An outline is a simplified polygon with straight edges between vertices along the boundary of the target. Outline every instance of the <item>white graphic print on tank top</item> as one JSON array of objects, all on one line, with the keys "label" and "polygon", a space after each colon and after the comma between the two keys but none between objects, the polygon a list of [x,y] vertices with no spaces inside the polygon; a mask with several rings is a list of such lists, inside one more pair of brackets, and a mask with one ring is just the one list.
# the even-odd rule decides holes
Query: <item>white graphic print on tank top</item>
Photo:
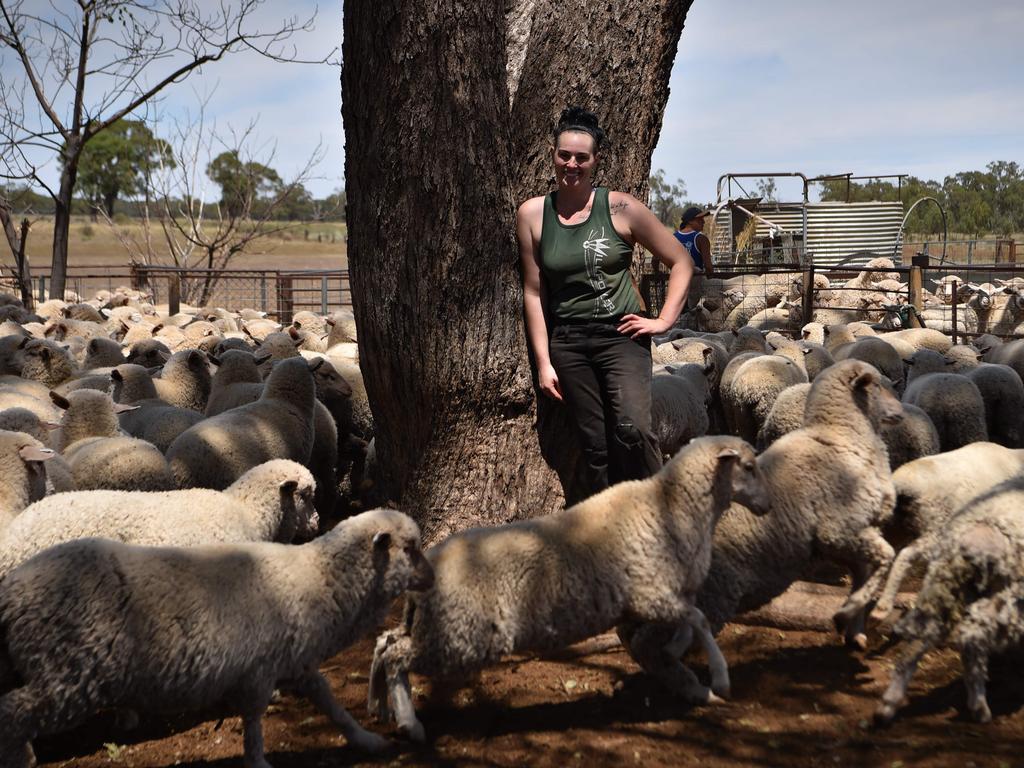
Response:
[{"label": "white graphic print on tank top", "polygon": [[608,316],[615,313],[615,306],[608,296],[609,290],[601,267],[608,250],[608,239],[605,235],[604,227],[600,227],[600,232],[596,229],[591,229],[588,239],[583,242],[585,267],[591,287],[596,295],[594,308],[592,316],[596,317],[603,313]]}]

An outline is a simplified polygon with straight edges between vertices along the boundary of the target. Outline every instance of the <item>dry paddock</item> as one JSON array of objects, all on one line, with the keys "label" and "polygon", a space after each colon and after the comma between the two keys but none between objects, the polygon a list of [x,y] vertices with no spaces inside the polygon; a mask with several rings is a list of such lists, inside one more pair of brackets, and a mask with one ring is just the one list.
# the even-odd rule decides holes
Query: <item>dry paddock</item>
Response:
[{"label": "dry paddock", "polygon": [[[430,741],[422,748],[397,741],[395,753],[373,762],[347,748],[333,726],[307,703],[284,694],[264,719],[268,758],[275,768],[305,768],[350,765],[430,766],[710,766],[882,766],[892,768],[923,766],[1002,768],[1024,765],[1024,716],[1019,695],[1024,679],[1020,658],[1002,657],[992,663],[989,701],[996,719],[987,726],[965,720],[959,661],[950,650],[927,656],[911,687],[912,701],[891,729],[877,730],[870,725],[871,713],[886,684],[893,657],[886,626],[874,633],[867,653],[848,652],[832,632],[784,629],[764,624],[728,624],[718,639],[732,669],[733,696],[723,705],[691,708],[681,705],[640,672],[611,634],[591,640],[555,658],[513,658],[484,671],[471,687],[441,691],[414,677],[414,692]],[[214,768],[241,765],[241,719],[210,713],[188,719],[145,718],[136,731],[119,731],[112,716],[104,716],[71,733],[36,742],[41,765],[95,768],[114,766]],[[356,718],[393,738],[395,729],[369,723],[364,700],[373,639],[367,638],[323,665],[335,692]],[[792,592],[782,611],[807,608],[825,618],[830,601]],[[701,658],[692,662],[699,675],[708,678]]]}]

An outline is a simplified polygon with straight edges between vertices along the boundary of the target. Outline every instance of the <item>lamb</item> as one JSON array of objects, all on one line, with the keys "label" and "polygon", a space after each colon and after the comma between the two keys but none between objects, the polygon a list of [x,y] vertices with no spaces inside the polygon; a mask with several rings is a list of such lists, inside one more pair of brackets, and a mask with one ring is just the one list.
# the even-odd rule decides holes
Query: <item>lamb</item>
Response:
[{"label": "lamb", "polygon": [[761,607],[789,587],[816,557],[840,562],[853,570],[852,593],[835,618],[838,627],[845,632],[847,643],[863,646],[866,641],[861,621],[863,611],[887,571],[895,553],[878,528],[890,516],[895,497],[885,446],[877,431],[882,423],[898,420],[903,410],[873,367],[859,360],[840,361],[816,378],[810,390],[802,428],[779,438],[758,457],[772,501],[772,515],[760,520],[736,506],[723,517],[716,532],[710,570],[697,600],[715,631],[738,614]]},{"label": "lamb", "polygon": [[257,354],[268,355],[260,367],[261,374],[266,377],[275,363],[281,360],[292,358],[301,355],[297,349],[298,343],[289,334],[281,332],[276,332],[266,336],[260,343],[257,349]]},{"label": "lamb", "polygon": [[990,654],[1018,646],[1024,638],[1024,619],[1021,615],[1021,606],[1024,602],[1024,523],[1019,512],[1024,501],[1024,480],[1017,476],[978,497],[961,510],[943,535],[935,539],[928,552],[929,566],[913,608],[896,623],[895,632],[907,646],[895,664],[891,680],[875,713],[875,721],[881,725],[891,722],[906,695],[910,680],[924,654],[941,643],[950,641],[960,652],[967,692],[967,707],[972,719],[983,723],[992,720],[985,689]]},{"label": "lamb", "polygon": [[1024,473],[1024,450],[1014,450],[989,442],[977,442],[952,451],[922,458],[904,465],[894,472],[893,479],[897,494],[897,501],[890,527],[890,538],[911,541],[896,557],[873,613],[876,618],[884,618],[891,610],[900,585],[913,563],[928,552],[936,539],[947,536],[949,522],[957,511],[979,496],[1000,484]]},{"label": "lamb", "polygon": [[942,451],[949,451],[975,441],[988,441],[985,406],[981,393],[975,383],[963,375],[948,373],[928,373],[922,376],[911,378],[903,395],[903,402],[916,405],[928,414],[938,433]]},{"label": "lamb", "polygon": [[[993,344],[986,339],[989,347],[987,352],[983,353],[983,358],[986,362],[1007,365],[1015,370],[1024,381],[1024,339],[1011,340],[1005,343]],[[982,337],[978,338],[977,343],[982,343]]]},{"label": "lamb", "polygon": [[[409,671],[447,678],[461,677],[514,652],[555,650],[629,621],[631,652],[645,670],[656,675],[687,700],[706,703],[729,692],[727,667],[692,600],[708,567],[714,525],[733,497],[760,513],[768,511],[753,448],[735,437],[717,436],[694,439],[650,479],[620,483],[568,509],[543,517],[497,527],[468,530],[451,537],[426,552],[436,576],[433,590],[408,599],[402,626],[378,637],[370,675],[369,708],[386,721],[393,708],[400,730],[419,742],[425,735],[412,707],[408,681]],[[702,686],[678,658],[645,644],[650,634],[643,629],[646,623],[668,629],[687,622],[695,629],[712,661],[712,692]]]},{"label": "lamb", "polygon": [[181,434],[169,447],[166,455],[180,487],[204,487],[221,490],[255,465],[274,458],[287,458],[304,464],[309,461],[314,439],[315,387],[311,370],[321,364],[319,360],[307,364],[305,359],[298,357],[279,362],[273,369],[258,400],[208,418]]},{"label": "lamb", "polygon": [[666,366],[667,375],[653,376],[651,384],[651,408],[652,430],[658,441],[662,455],[670,458],[692,439],[706,435],[709,426],[708,405],[710,398],[710,377],[715,369],[710,350],[705,365],[689,363],[679,366]]},{"label": "lamb", "polygon": [[329,327],[328,338],[328,344],[329,348],[341,343],[357,343],[357,330],[354,315],[351,310],[339,310],[324,320]]},{"label": "lamb", "polygon": [[747,326],[732,330],[729,350],[731,357],[746,351],[755,351],[760,353],[764,353],[768,352],[768,347],[766,343],[764,333],[759,329]]},{"label": "lamb", "polygon": [[[193,410],[170,405],[156,397],[137,401],[126,401],[122,404],[132,406],[133,410],[127,410],[119,414],[118,421],[121,430],[130,436],[141,439],[153,445],[162,453],[166,452],[172,442],[181,434],[204,419],[204,415]],[[111,374],[115,381],[119,379],[123,380],[123,375],[115,369]]]},{"label": "lamb", "polygon": [[309,698],[339,727],[351,746],[378,754],[389,749],[388,741],[361,728],[335,700],[318,666],[383,620],[392,601],[405,591],[430,588],[434,574],[419,549],[419,530],[412,520],[400,512],[380,509],[351,518],[317,540],[298,547],[273,543],[230,544],[189,549],[141,547],[97,539],[79,540],[48,549],[4,576],[0,585],[0,748],[9,768],[27,768],[33,761],[30,739],[72,728],[100,710],[115,709],[181,711],[223,704],[243,715],[245,766],[270,768],[264,756],[261,718],[277,685],[288,685]]},{"label": "lamb", "polygon": [[743,363],[736,371],[728,386],[723,383],[720,392],[727,425],[731,433],[739,436],[750,442],[754,442],[778,395],[790,386],[808,381],[806,372],[789,359],[775,355],[759,355]]},{"label": "lamb", "polygon": [[950,372],[957,373],[965,373],[979,366],[982,358],[980,351],[973,346],[968,344],[958,344],[951,347],[945,354],[946,359],[951,362]]},{"label": "lamb", "polygon": [[117,417],[118,413],[135,408],[113,403],[110,396],[95,390],[84,389],[71,392],[66,398],[51,392],[51,398],[57,406],[65,410],[54,442],[61,451],[70,468],[75,487],[79,490],[93,490],[98,489],[156,491],[174,489],[176,485],[167,463],[159,450],[146,441],[122,436]]},{"label": "lamb", "polygon": [[211,388],[212,378],[203,353],[197,350],[191,349],[172,354],[165,364],[158,378],[154,382],[159,398],[171,405],[192,410],[201,413],[205,412]]},{"label": "lamb", "polygon": [[0,430],[0,470],[3,474],[3,481],[0,485],[0,531],[7,527],[26,507],[43,498],[46,492],[46,474],[43,463],[54,456],[55,452],[47,448],[36,439],[24,433]]},{"label": "lamb", "polygon": [[93,490],[47,497],[28,506],[0,535],[0,576],[44,549],[67,541],[96,536],[136,545],[193,547],[202,545],[251,541],[275,541],[288,544],[295,539],[308,540],[317,532],[318,517],[312,503],[315,483],[309,471],[297,463],[286,460],[272,460],[251,469],[222,492],[206,489],[194,489],[153,492]]}]

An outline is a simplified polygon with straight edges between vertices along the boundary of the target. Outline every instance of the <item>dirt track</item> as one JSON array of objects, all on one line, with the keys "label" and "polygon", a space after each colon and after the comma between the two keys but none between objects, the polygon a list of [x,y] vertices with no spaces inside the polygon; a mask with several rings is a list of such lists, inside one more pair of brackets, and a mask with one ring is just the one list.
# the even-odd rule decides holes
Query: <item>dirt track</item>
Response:
[{"label": "dirt track", "polygon": [[[893,652],[876,653],[884,638],[876,635],[868,654],[851,654],[831,634],[729,624],[719,640],[732,669],[733,698],[721,706],[686,709],[640,672],[609,634],[555,660],[513,659],[484,672],[476,686],[455,692],[448,700],[426,700],[427,684],[414,678],[414,691],[431,744],[424,748],[405,746],[381,764],[409,766],[588,766],[622,765],[663,766],[884,766],[888,768],[930,766],[1007,768],[1024,764],[1024,713],[1020,712],[1023,674],[1015,658],[992,663],[989,700],[996,720],[985,727],[962,718],[964,695],[957,656],[947,651],[927,657],[911,689],[912,701],[892,728],[879,732],[867,726],[879,695],[887,682]],[[238,717],[226,718],[218,730],[215,714],[210,719],[170,722],[148,718],[134,733],[118,732],[111,718],[103,718],[69,735],[36,743],[41,765],[97,768],[101,766],[240,766],[242,726]],[[264,718],[268,758],[276,768],[371,764],[347,748],[334,728],[305,702],[286,697]],[[372,641],[367,639],[324,665],[336,693],[359,721],[393,737],[395,730],[368,722],[364,701]],[[707,670],[698,661],[694,669],[706,680]]]}]

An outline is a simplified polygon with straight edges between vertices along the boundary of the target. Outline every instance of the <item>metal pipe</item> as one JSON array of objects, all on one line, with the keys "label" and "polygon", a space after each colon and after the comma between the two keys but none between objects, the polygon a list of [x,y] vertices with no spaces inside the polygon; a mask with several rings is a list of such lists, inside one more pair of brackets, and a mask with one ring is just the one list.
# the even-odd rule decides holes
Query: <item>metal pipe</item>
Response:
[{"label": "metal pipe", "polygon": [[[946,254],[946,248],[948,237],[947,220],[944,208],[938,200],[928,195],[917,200],[907,211],[900,226],[894,247],[893,258],[895,262],[902,243],[905,226],[909,217],[915,208],[923,202],[930,201],[938,207],[942,218],[943,226],[943,249],[939,264],[943,265]],[[925,252],[927,252],[927,242],[925,245]]]}]

